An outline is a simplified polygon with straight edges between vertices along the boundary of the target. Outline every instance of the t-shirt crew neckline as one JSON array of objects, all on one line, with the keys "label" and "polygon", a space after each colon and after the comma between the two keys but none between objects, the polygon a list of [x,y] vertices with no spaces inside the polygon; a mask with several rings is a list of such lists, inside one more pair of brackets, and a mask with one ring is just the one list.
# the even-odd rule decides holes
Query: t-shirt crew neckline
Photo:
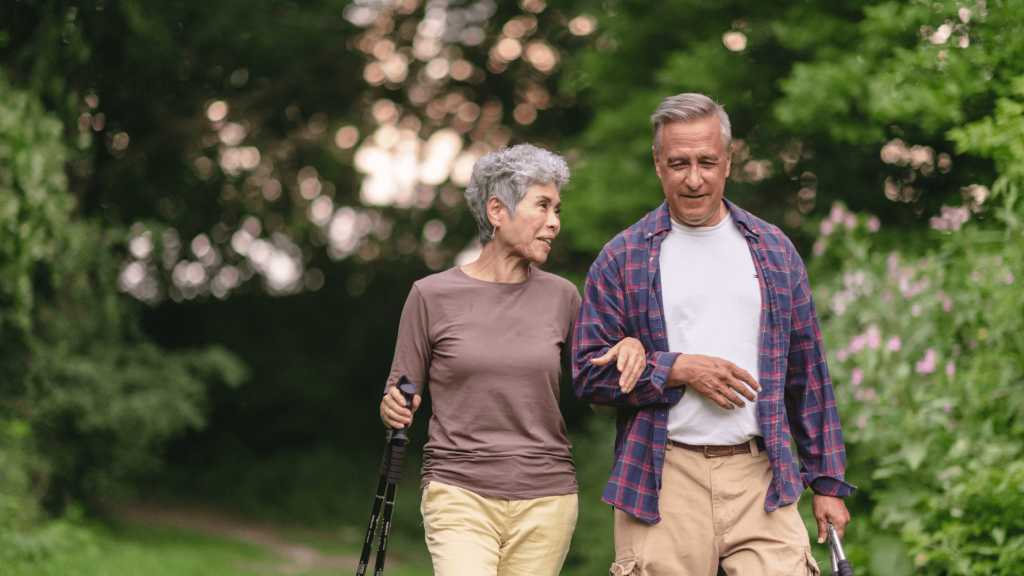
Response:
[{"label": "t-shirt crew neckline", "polygon": [[732,219],[731,214],[727,213],[723,219],[717,224],[710,226],[695,227],[684,224],[677,221],[671,217],[671,222],[673,230],[684,234],[691,235],[701,236],[713,234],[724,228],[732,223]]},{"label": "t-shirt crew neckline", "polygon": [[507,287],[515,288],[524,286],[530,282],[535,276],[537,272],[532,265],[526,279],[520,282],[499,282],[480,279],[472,276],[465,272],[462,268],[462,266],[455,266],[454,269],[460,276],[473,282],[488,286]]}]

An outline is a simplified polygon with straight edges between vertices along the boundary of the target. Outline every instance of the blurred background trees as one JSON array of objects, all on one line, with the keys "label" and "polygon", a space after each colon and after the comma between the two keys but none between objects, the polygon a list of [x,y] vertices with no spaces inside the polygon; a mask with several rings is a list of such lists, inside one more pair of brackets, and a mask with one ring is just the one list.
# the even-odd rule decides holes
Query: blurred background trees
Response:
[{"label": "blurred background trees", "polygon": [[[399,310],[412,280],[473,257],[474,225],[460,197],[474,160],[491,149],[524,140],[567,154],[574,171],[551,269],[579,281],[604,241],[661,201],[651,162],[648,116],[663,96],[688,90],[709,93],[731,112],[735,145],[730,198],[786,229],[810,263],[848,438],[852,481],[857,485],[850,551],[871,573],[1011,574],[1024,553],[1020,487],[1021,408],[1014,395],[1024,380],[1019,280],[1023,277],[1020,192],[1024,167],[1024,7],[1010,1],[662,2],[657,7],[615,0],[540,0],[241,2],[13,0],[0,7],[0,353],[0,507],[11,512],[0,526],[0,539],[39,521],[34,502],[56,515],[77,503],[93,510],[133,492],[178,500],[188,497],[253,514],[334,526],[362,523],[379,446],[376,401],[390,361]],[[610,423],[593,417],[567,393],[563,403],[577,447],[584,506],[567,573],[603,572],[610,557],[610,513],[596,503],[610,457]],[[411,542],[419,537],[412,483],[398,512]]]}]

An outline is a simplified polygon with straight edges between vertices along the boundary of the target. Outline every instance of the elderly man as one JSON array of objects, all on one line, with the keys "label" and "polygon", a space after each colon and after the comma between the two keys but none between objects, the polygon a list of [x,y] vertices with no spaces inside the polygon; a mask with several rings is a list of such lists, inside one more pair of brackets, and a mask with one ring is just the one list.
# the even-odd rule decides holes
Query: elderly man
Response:
[{"label": "elderly man", "polygon": [[[820,573],[811,555],[808,534],[795,505],[805,487],[811,487],[820,543],[830,521],[841,534],[850,518],[842,498],[854,491],[844,480],[845,449],[805,267],[793,244],[780,230],[723,198],[730,162],[731,127],[725,109],[704,95],[689,93],[666,98],[652,115],[654,164],[666,201],[607,243],[589,271],[574,337],[573,375],[577,396],[592,403],[618,407],[615,461],[602,499],[615,507],[615,575],[713,576],[719,568],[731,576],[789,576]],[[626,336],[639,338],[648,352],[646,368],[635,385],[622,384],[614,365],[599,365],[591,361]],[[797,440],[799,468],[790,449],[791,439]]]}]

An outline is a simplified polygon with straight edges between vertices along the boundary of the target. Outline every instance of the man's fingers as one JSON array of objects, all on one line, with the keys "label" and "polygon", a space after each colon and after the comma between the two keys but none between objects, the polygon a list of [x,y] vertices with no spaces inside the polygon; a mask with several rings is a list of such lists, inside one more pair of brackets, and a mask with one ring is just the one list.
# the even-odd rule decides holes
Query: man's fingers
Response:
[{"label": "man's fingers", "polygon": [[756,401],[756,395],[754,391],[750,389],[748,385],[739,380],[733,379],[727,379],[727,383],[731,389],[737,391],[750,401]]},{"label": "man's fingers", "polygon": [[761,389],[760,385],[752,375],[747,371],[735,365],[732,365],[732,375],[743,382],[753,390],[759,392]]},{"label": "man's fingers", "polygon": [[850,519],[848,513],[838,513],[827,519],[832,522],[840,538],[841,539],[845,538],[845,531]]},{"label": "man's fingers", "polygon": [[823,515],[817,518],[818,532],[818,543],[820,544],[825,542],[827,537],[827,522]]},{"label": "man's fingers", "polygon": [[742,398],[738,395],[731,389],[727,389],[720,394],[726,397],[729,402],[734,406],[731,407],[742,407],[746,405]]},{"label": "man's fingers", "polygon": [[734,404],[724,395],[720,393],[714,392],[709,398],[721,407],[727,410],[731,410],[735,408]]}]

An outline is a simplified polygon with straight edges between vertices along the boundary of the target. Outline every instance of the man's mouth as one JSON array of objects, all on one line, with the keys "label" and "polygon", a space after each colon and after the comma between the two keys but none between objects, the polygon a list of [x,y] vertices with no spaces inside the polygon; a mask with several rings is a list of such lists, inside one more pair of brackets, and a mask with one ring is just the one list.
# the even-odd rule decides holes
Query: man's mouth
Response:
[{"label": "man's mouth", "polygon": [[544,243],[550,247],[551,247],[553,240],[553,238],[538,238],[538,240]]}]

